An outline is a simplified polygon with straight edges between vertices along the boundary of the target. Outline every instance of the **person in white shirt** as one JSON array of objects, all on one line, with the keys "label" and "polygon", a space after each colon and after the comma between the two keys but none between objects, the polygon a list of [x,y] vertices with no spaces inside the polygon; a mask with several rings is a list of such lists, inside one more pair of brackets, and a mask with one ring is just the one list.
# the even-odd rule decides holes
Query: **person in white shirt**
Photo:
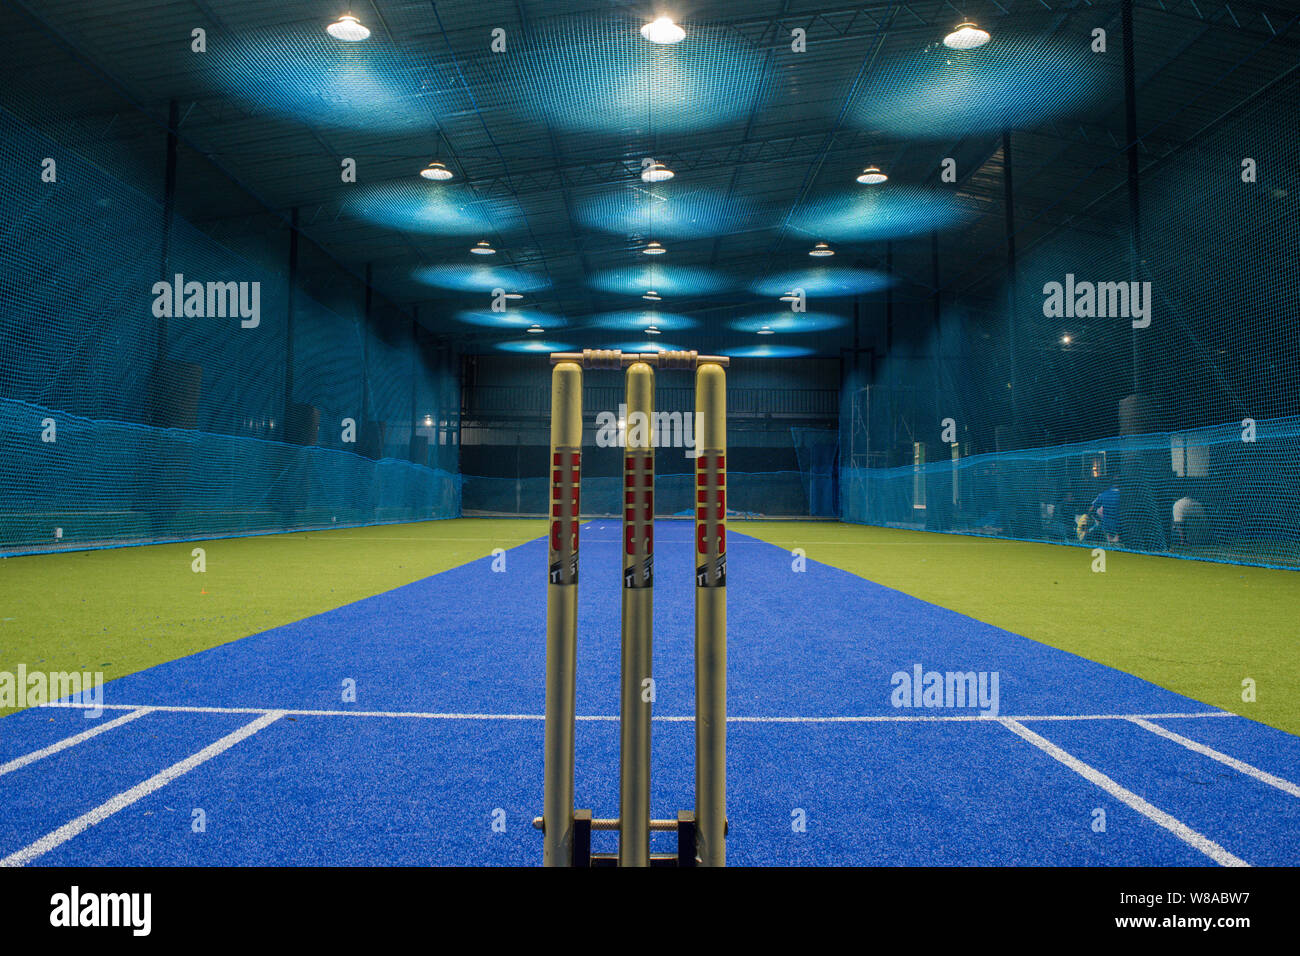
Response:
[{"label": "person in white shirt", "polygon": [[1205,543],[1208,527],[1205,510],[1198,500],[1185,496],[1174,502],[1172,510],[1173,536],[1175,542],[1182,545],[1198,546]]}]

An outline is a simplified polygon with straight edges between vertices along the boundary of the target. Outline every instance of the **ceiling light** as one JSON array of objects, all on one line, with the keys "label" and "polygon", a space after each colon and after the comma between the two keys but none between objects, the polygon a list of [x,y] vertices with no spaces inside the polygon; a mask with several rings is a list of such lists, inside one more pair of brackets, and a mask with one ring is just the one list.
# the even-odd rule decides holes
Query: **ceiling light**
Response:
[{"label": "ceiling light", "polygon": [[809,251],[809,255],[815,257],[826,257],[835,255],[834,250],[831,249],[826,242],[817,242],[813,249]]},{"label": "ceiling light", "polygon": [[643,181],[649,183],[666,181],[674,177],[675,174],[662,163],[652,161],[643,168],[641,175]]},{"label": "ceiling light", "polygon": [[871,166],[864,169],[863,171],[856,179],[857,183],[868,184],[877,184],[885,182],[888,177],[875,166]]},{"label": "ceiling light", "polygon": [[348,14],[340,17],[337,21],[330,24],[326,27],[327,32],[337,39],[350,42],[356,42],[364,40],[370,36],[370,30],[360,23],[355,16]]},{"label": "ceiling light", "polygon": [[643,294],[642,298],[651,301],[661,301],[662,297],[656,292],[652,290],[649,290]]},{"label": "ceiling light", "polygon": [[769,335],[774,334],[774,330],[772,330],[769,326],[765,325],[758,330],[757,334],[764,335]]},{"label": "ceiling light", "polygon": [[650,325],[644,330],[645,334],[652,335],[657,335],[661,334],[660,330],[654,325]]},{"label": "ceiling light", "polygon": [[531,326],[526,329],[526,332],[532,334],[538,334],[544,332],[544,330],[541,326],[534,322]]},{"label": "ceiling light", "polygon": [[427,167],[421,170],[419,175],[424,178],[431,180],[448,180],[453,178],[453,174],[443,163],[434,161],[430,163]]},{"label": "ceiling light", "polygon": [[661,17],[642,26],[640,32],[643,37],[653,43],[664,45],[669,45],[677,43],[684,39],[685,31],[668,17]]},{"label": "ceiling light", "polygon": [[481,241],[469,250],[472,254],[483,255],[494,255],[496,251],[487,241]]},{"label": "ceiling light", "polygon": [[973,49],[983,45],[989,41],[990,37],[989,33],[981,29],[971,22],[963,22],[951,33],[944,38],[944,45],[952,49],[963,50]]},{"label": "ceiling light", "polygon": [[666,250],[658,241],[650,241],[642,250],[644,254],[653,255],[665,254]]}]

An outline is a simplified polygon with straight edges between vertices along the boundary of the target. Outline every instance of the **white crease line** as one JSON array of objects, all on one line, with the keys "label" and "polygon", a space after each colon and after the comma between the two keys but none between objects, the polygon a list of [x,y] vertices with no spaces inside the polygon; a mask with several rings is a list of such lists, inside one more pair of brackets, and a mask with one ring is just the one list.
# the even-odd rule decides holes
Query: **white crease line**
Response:
[{"label": "white crease line", "polygon": [[[0,765],[0,776],[79,744],[97,735],[135,720],[151,712],[154,708],[142,706],[122,716],[95,726],[79,734],[63,739],[44,748],[31,752]],[[91,708],[96,705],[84,705]]]},{"label": "white crease line", "polygon": [[[997,722],[1003,718],[973,714],[956,715],[883,715],[819,716],[728,716],[728,722],[781,723],[864,723],[887,722]],[[1005,719],[1020,721],[1076,721],[1099,720],[1129,720],[1137,718],[1163,719],[1186,718],[1232,717],[1237,715],[1223,711],[1159,714],[1016,715]],[[683,721],[694,721],[692,716],[677,717],[655,717],[654,720]],[[599,719],[618,719],[612,717]]]},{"label": "white crease line", "polygon": [[0,860],[0,867],[23,866],[159,789],[210,759],[220,754],[284,716],[283,711],[271,711],[264,714],[198,752],[174,764],[152,777],[121,793],[23,848]]},{"label": "white crease line", "polygon": [[1129,717],[1130,721],[1155,734],[1175,742],[1186,748],[1224,764],[1244,774],[1296,797],[1300,797],[1300,786],[1200,743],[1159,726],[1141,717]]},{"label": "white crease line", "polygon": [[1155,719],[1202,718],[1239,717],[1239,715],[1226,711],[1218,710],[1201,712],[1176,712],[1161,714],[1107,714],[1085,715],[1035,715],[1013,716],[1006,718],[1019,721],[1056,720],[1100,720],[1144,718]]},{"label": "white crease line", "polygon": [[1250,866],[1245,862],[1216,843],[1121,785],[1100,771],[1085,763],[1055,744],[1030,730],[1011,718],[999,718],[999,722],[1008,729],[1128,806],[1169,831],[1194,848],[1223,866]]},{"label": "white crease line", "polygon": [[[921,715],[914,714],[819,716],[761,716],[731,715],[727,717],[728,723],[841,723],[912,722],[996,722],[1001,719],[1024,721],[1130,720],[1138,718],[1157,719],[1234,717],[1238,715],[1225,711],[1129,714],[1021,715],[1003,718],[973,714]],[[55,702],[42,705],[48,707],[79,707],[100,706],[106,709],[134,709],[143,707],[160,712],[241,714],[275,713],[292,716],[405,718],[451,720],[545,721],[545,714],[326,710],[279,708],[204,706],[192,705],[147,705],[109,704],[91,705],[74,702]],[[578,715],[575,719],[582,722],[618,722],[618,715]],[[655,715],[652,720],[663,722],[694,722],[694,715]]]}]

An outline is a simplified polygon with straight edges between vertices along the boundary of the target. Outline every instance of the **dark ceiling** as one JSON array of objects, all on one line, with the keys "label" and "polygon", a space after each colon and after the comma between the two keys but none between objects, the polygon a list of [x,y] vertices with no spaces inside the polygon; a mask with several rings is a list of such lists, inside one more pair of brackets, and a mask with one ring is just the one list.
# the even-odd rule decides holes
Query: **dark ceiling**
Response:
[{"label": "dark ceiling", "polygon": [[[989,300],[1003,281],[1007,236],[1004,129],[1012,143],[1015,241],[1021,255],[1059,228],[1114,230],[1106,201],[1125,189],[1127,172],[1121,3],[1080,0],[916,0],[851,4],[779,0],[655,2],[357,0],[350,9],[373,33],[362,43],[338,42],[324,30],[349,4],[332,0],[179,0],[175,2],[30,0],[20,5],[155,119],[165,122],[174,100],[181,137],[285,218],[296,208],[302,232],[357,274],[371,267],[375,290],[404,305],[418,305],[421,323],[473,350],[529,337],[491,324],[490,288],[513,285],[526,295],[509,306],[549,325],[545,341],[577,346],[643,341],[642,285],[659,284],[662,340],[683,347],[787,347],[831,354],[848,340],[853,292],[892,281],[900,295],[932,292],[936,251],[943,295]],[[1139,166],[1158,164],[1297,66],[1300,28],[1282,3],[1133,0]],[[61,79],[58,92],[85,117],[113,110],[102,76]],[[790,318],[774,337],[754,333],[782,308],[775,295],[797,281],[806,286],[817,322]],[[688,33],[682,44],[663,48],[640,38],[639,27],[661,13],[671,15]],[[942,40],[962,19],[977,21],[993,38],[977,50],[953,52]],[[674,170],[671,182],[645,184],[638,173],[648,156]],[[415,174],[433,159],[454,171],[450,182],[428,182]],[[860,186],[854,178],[869,163],[890,174],[884,185]],[[242,216],[231,208],[200,209],[197,224]],[[341,182],[340,165],[349,156],[358,164],[357,183]],[[195,27],[207,30],[207,53],[190,52]],[[653,260],[639,251],[652,238],[670,250]],[[811,259],[808,250],[824,239],[838,255]],[[492,258],[468,254],[478,240],[498,249]],[[18,42],[9,65],[33,70]],[[944,158],[955,159],[956,182],[941,179]],[[1106,31],[1106,52],[1091,49],[1097,29]],[[796,29],[806,32],[806,51],[791,49]]]}]

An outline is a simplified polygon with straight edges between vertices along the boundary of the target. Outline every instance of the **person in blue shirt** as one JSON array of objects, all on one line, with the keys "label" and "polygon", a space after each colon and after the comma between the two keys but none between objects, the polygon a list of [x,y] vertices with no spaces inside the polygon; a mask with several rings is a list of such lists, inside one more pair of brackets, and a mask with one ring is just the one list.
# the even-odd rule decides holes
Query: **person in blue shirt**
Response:
[{"label": "person in blue shirt", "polygon": [[1120,500],[1121,494],[1119,485],[1120,477],[1117,473],[1112,478],[1109,487],[1095,497],[1087,512],[1095,517],[1096,525],[1106,536],[1108,542],[1114,544],[1118,542],[1120,531]]}]

